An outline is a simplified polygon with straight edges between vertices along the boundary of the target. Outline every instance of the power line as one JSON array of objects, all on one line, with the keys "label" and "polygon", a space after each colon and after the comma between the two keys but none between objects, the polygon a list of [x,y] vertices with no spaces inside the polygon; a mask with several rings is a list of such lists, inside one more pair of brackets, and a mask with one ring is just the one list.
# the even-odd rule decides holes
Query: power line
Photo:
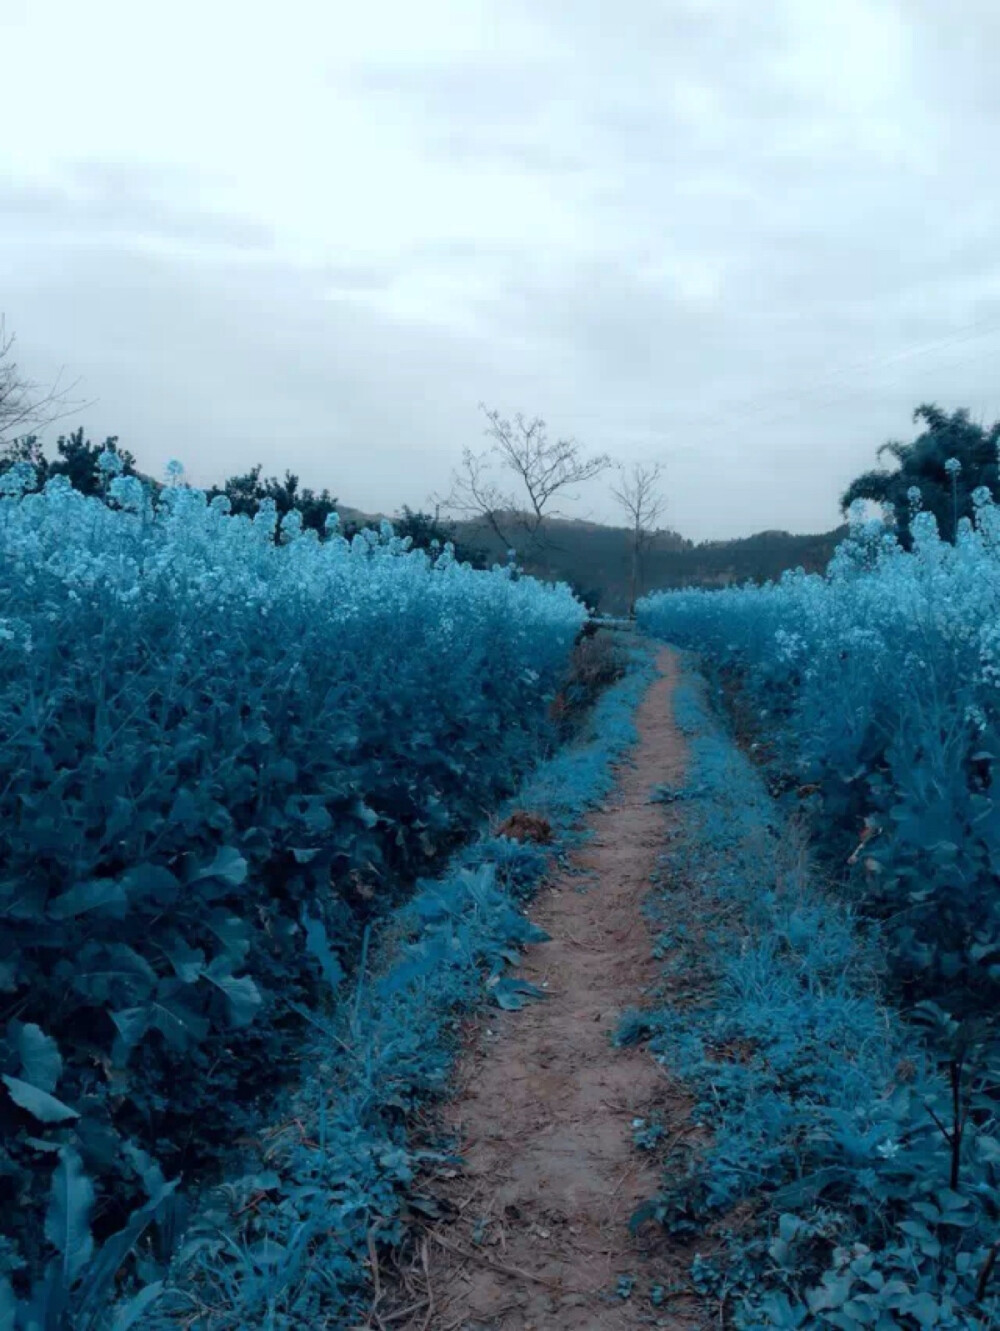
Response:
[{"label": "power line", "polygon": [[[726,404],[721,414],[717,412],[703,417],[687,417],[688,423],[729,427],[734,416],[744,420],[751,416],[756,424],[768,424],[787,419],[799,411],[816,405],[815,395],[825,393],[846,375],[889,366],[935,351],[939,351],[1000,332],[1000,320],[990,319],[964,326],[947,337],[911,346],[887,355],[868,357],[852,364],[843,366],[809,385],[791,391],[771,394],[764,398],[739,400]],[[616,438],[626,435],[665,436],[670,427],[611,427]],[[562,420],[605,420],[603,413],[560,413]],[[844,400],[844,393],[820,400],[820,405],[828,405]],[[947,368],[953,368],[970,363],[980,357],[966,357]],[[856,399],[864,390],[856,389],[845,394],[850,399]],[[790,404],[791,411],[780,410]],[[778,407],[778,416],[771,414]]]}]

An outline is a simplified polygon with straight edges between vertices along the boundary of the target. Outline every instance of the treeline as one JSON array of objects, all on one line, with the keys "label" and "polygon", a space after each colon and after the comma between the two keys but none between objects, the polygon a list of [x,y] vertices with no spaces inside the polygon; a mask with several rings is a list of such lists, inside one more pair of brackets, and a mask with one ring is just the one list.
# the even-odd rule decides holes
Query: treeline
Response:
[{"label": "treeline", "polygon": [[[110,475],[136,476],[155,494],[162,490],[163,483],[138,471],[134,455],[120,445],[119,436],[107,436],[99,445],[90,440],[82,427],[57,439],[54,457],[48,457],[38,436],[30,435],[11,441],[0,448],[0,477],[17,464],[33,467],[38,489],[55,476],[64,476],[75,490],[89,497],[106,497]],[[287,469],[283,478],[264,475],[262,464],[257,464],[244,473],[231,476],[221,485],[205,489],[210,500],[222,495],[229,501],[231,513],[254,518],[266,500],[273,504],[279,521],[294,509],[301,514],[303,528],[324,534],[329,515],[340,511],[339,501],[326,487],[321,492],[300,484],[300,478]],[[431,550],[453,544],[457,560],[482,568],[494,563],[483,548],[436,515],[405,507],[392,521],[396,536],[409,538],[413,547]],[[339,534],[350,539],[372,521],[351,509],[339,527]],[[107,467],[108,455],[114,455],[113,467]]]},{"label": "treeline", "polygon": [[[777,580],[786,569],[803,566],[808,572],[824,570],[847,527],[816,535],[797,535],[782,531],[770,531],[735,540],[695,543],[668,529],[651,534],[642,551],[640,591],[693,587],[704,587]],[[632,532],[626,528],[551,519],[545,546],[522,560],[527,571],[536,576],[569,583],[588,604],[605,614],[625,613],[629,601]],[[484,546],[491,558],[502,558],[501,544],[482,524],[460,523],[456,530],[469,541]]]},{"label": "treeline", "polygon": [[924,427],[912,442],[889,441],[878,450],[878,457],[888,454],[897,466],[871,470],[856,478],[842,496],[841,505],[845,513],[856,500],[870,501],[881,506],[905,548],[911,547],[910,524],[915,511],[933,513],[941,538],[954,542],[962,518],[972,519],[975,511],[974,497],[978,489],[986,490],[993,499],[1000,497],[1000,477],[998,473],[998,447],[1000,443],[1000,421],[989,427],[971,420],[968,410],[961,409],[948,413],[935,404],[923,404],[915,410],[913,420]]},{"label": "treeline", "polygon": [[[909,443],[890,441],[877,451],[892,461],[857,477],[840,498],[844,514],[857,499],[880,505],[904,548],[909,546],[911,516],[920,510],[933,514],[942,538],[953,542],[962,519],[972,517],[977,487],[1000,499],[998,460],[1000,421],[988,427],[971,420],[968,410],[945,411],[934,404],[923,404],[913,413],[921,432]],[[640,592],[775,581],[789,568],[822,573],[848,530],[844,525],[825,533],[800,535],[782,531],[766,531],[735,540],[695,543],[668,529],[642,533],[639,585]],[[605,613],[624,613],[629,605],[636,533],[633,529],[548,517],[529,540],[518,541],[518,562],[530,573],[543,579],[567,582],[590,607]],[[208,497],[226,496],[234,513],[254,517],[265,501],[273,502],[279,521],[295,508],[301,515],[303,528],[323,533],[330,513],[341,514],[340,532],[349,538],[378,519],[342,505],[329,489],[313,490],[287,469],[283,477],[267,476],[259,464],[208,489]],[[53,476],[65,476],[83,495],[104,496],[110,473],[100,456],[116,455],[115,472],[139,476],[155,493],[162,483],[138,472],[134,456],[112,435],[95,445],[80,428],[58,438],[53,458],[47,457],[37,436],[31,435],[4,445],[0,451],[0,475],[18,462],[32,465],[40,485]],[[393,520],[394,531],[418,548],[431,549],[453,543],[457,559],[481,568],[508,561],[508,526],[523,535],[515,512],[509,524],[503,511],[453,521],[406,506]]]},{"label": "treeline", "polygon": [[[799,537],[785,532],[767,532],[739,540],[696,544],[671,530],[651,533],[642,551],[642,590],[776,580],[787,568],[802,566],[811,572],[824,569],[844,531]],[[517,557],[527,572],[546,580],[566,582],[591,607],[606,613],[624,613],[628,606],[633,533],[627,528],[550,518],[543,540]],[[51,458],[34,435],[10,442],[0,450],[0,476],[18,463],[33,467],[39,489],[52,477],[65,476],[74,489],[87,496],[104,498],[112,475],[137,476],[155,495],[164,483],[139,471],[133,454],[112,435],[95,444],[81,427],[58,438]],[[261,463],[206,490],[209,499],[224,495],[233,513],[253,518],[266,500],[273,504],[279,522],[294,509],[301,514],[303,528],[324,534],[330,513],[340,513],[339,533],[349,538],[378,519],[342,504],[330,490],[303,486],[298,476],[287,469],[282,477],[265,474]],[[481,568],[508,561],[507,546],[485,520],[446,521],[436,514],[404,507],[392,520],[395,533],[419,548],[431,550],[452,543],[457,559]],[[114,455],[113,467],[108,467],[108,455]]]}]

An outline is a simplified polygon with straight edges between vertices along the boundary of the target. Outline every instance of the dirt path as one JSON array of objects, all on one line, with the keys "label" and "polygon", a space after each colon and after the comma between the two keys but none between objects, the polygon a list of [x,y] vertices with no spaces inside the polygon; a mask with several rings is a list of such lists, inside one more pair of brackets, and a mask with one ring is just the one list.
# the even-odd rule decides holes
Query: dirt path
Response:
[{"label": "dirt path", "polygon": [[[665,806],[648,802],[652,786],[680,778],[684,761],[683,742],[672,720],[671,696],[676,678],[676,660],[666,649],[656,658],[660,673],[637,711],[639,742],[606,805],[587,820],[595,836],[538,898],[530,914],[552,939],[529,950],[517,973],[545,988],[550,997],[517,1013],[494,1012],[480,1022],[460,1069],[460,1090],[446,1112],[466,1165],[445,1194],[458,1211],[455,1221],[429,1230],[423,1249],[424,1278],[434,1298],[405,1324],[417,1331],[615,1331],[641,1326],[698,1327],[697,1315],[669,1302],[655,1311],[646,1295],[650,1283],[682,1278],[688,1257],[665,1244],[661,1231],[630,1237],[627,1221],[637,1204],[657,1192],[657,1162],[633,1147],[631,1119],[657,1113],[669,1133],[686,1123],[688,1106],[660,1067],[641,1049],[614,1049],[609,1040],[624,1009],[649,1003],[660,981],[641,908],[665,837]],[[637,1278],[633,1298],[608,1297],[620,1276]]]}]

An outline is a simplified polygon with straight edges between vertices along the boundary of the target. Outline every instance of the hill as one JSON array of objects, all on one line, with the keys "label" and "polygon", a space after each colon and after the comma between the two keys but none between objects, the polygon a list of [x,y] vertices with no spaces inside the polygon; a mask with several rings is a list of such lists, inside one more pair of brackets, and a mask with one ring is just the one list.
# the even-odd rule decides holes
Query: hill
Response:
[{"label": "hill", "polygon": [[[784,531],[767,531],[736,540],[694,543],[672,530],[663,530],[652,535],[643,555],[642,591],[774,580],[790,567],[822,572],[847,528],[842,528],[817,535],[793,535]],[[628,529],[577,519],[549,519],[545,545],[535,554],[518,553],[527,571],[546,580],[568,582],[589,605],[611,615],[625,611],[628,603],[631,539]],[[36,486],[60,474],[83,494],[103,495],[110,477],[118,473],[137,477],[157,493],[162,483],[137,471],[134,455],[120,447],[115,435],[95,445],[81,427],[57,441],[54,458],[46,455],[37,437],[29,436],[0,448],[0,475],[19,463],[28,468]],[[383,518],[340,503],[328,492],[299,487],[298,478],[286,472],[284,479],[264,477],[259,464],[207,492],[229,498],[234,512],[252,516],[265,498],[274,502],[280,518],[294,507],[301,511],[305,526],[321,531],[328,512],[338,510],[346,536]],[[393,520],[398,531],[420,545],[452,538],[460,558],[487,565],[507,560],[507,547],[483,520],[449,522],[406,510]]]},{"label": "hill", "polygon": [[[767,531],[734,540],[695,543],[668,529],[652,535],[643,555],[642,591],[699,586],[721,586],[750,581],[758,583],[779,578],[784,571],[801,566],[811,572],[824,570],[836,547],[846,534],[846,527],[824,533],[799,535],[783,531]],[[546,548],[522,561],[529,572],[546,579],[566,581],[592,605],[606,613],[621,613],[627,608],[630,559],[630,534],[627,529],[583,521],[551,520]],[[483,522],[467,521],[452,524],[456,536],[465,546],[482,549],[489,559],[502,561],[507,555],[503,544]]]}]

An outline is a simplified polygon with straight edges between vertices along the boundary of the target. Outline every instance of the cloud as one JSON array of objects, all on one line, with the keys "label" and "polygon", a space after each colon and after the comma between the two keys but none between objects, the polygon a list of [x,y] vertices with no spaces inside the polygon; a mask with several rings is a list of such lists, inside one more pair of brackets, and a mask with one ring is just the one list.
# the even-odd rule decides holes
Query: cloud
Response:
[{"label": "cloud", "polygon": [[0,212],[6,232],[29,229],[37,245],[44,238],[57,244],[70,237],[75,243],[123,235],[137,241],[151,238],[251,250],[271,249],[275,243],[274,227],[251,218],[222,215],[208,208],[175,201],[170,194],[178,190],[182,193],[198,181],[197,173],[187,171],[157,172],[146,166],[89,160],[71,164],[58,183],[0,182]]},{"label": "cloud", "polygon": [[331,487],[345,502],[375,510],[422,504],[436,483],[445,481],[454,456],[453,439],[477,430],[475,383],[483,381],[487,348],[475,348],[445,333],[407,326],[374,314],[354,297],[330,298],[326,270],[272,263],[250,267],[222,262],[192,270],[176,257],[114,249],[91,249],[72,256],[72,288],[63,272],[33,277],[30,292],[9,274],[4,289],[17,307],[31,312],[19,325],[19,344],[54,348],[83,376],[82,391],[98,398],[86,415],[91,434],[119,433],[145,468],[158,475],[168,457],[180,457],[197,483],[208,484],[260,460],[270,472],[291,468],[311,484]]},{"label": "cloud", "polygon": [[[169,81],[153,47],[138,46],[121,0],[98,0],[83,24],[65,0],[38,0],[13,27],[9,100],[36,108],[0,156],[0,281],[26,369],[66,365],[98,399],[92,430],[118,433],[150,467],[177,453],[208,481],[260,459],[363,506],[390,509],[446,487],[452,460],[481,436],[477,402],[545,416],[553,430],[620,454],[666,460],[672,524],[698,538],[779,526],[808,531],[835,523],[838,494],[888,436],[906,436],[913,407],[927,398],[996,415],[994,358],[1000,347],[1000,195],[993,164],[999,93],[992,65],[1000,18],[988,0],[945,12],[929,0],[846,0],[838,7],[736,0],[640,0],[610,16],[604,0],[431,0],[417,12],[393,0],[336,16],[318,0],[290,0],[273,30],[233,24],[236,7],[200,8],[198,50],[165,32]],[[35,102],[28,58],[45,25],[71,25],[73,60],[57,50],[46,100]],[[596,517],[614,514],[600,485],[581,502]],[[86,100],[70,75],[80,59],[89,67]]]}]

